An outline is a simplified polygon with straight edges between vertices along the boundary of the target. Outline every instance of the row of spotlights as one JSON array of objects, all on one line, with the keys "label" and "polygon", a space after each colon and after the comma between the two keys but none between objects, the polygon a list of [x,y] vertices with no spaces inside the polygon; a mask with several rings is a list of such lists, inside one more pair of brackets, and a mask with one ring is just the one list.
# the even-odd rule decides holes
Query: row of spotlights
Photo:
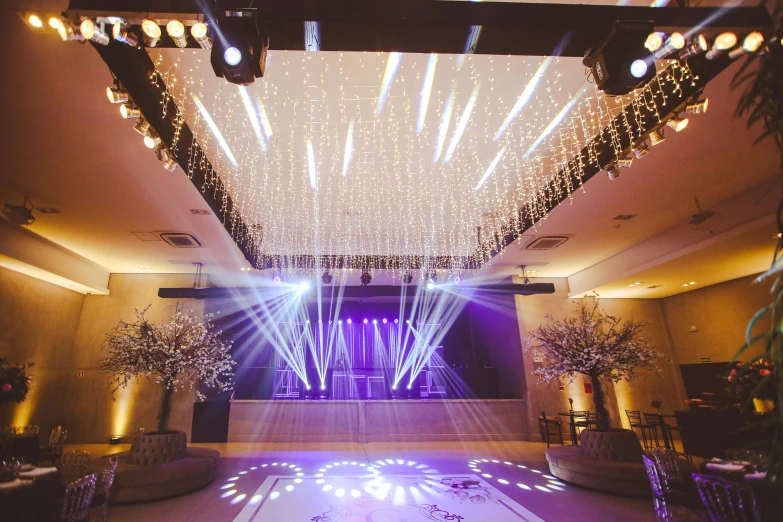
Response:
[{"label": "row of spotlights", "polygon": [[106,91],[107,97],[111,103],[120,104],[120,112],[123,118],[128,119],[136,119],[133,129],[142,136],[145,146],[150,149],[154,149],[158,159],[163,162],[163,167],[171,173],[176,169],[177,163],[176,159],[172,152],[165,147],[160,137],[151,126],[149,122],[144,119],[139,108],[132,104],[128,93],[119,86],[114,87],[108,87]]},{"label": "row of spotlights", "polygon": [[[640,159],[647,155],[650,151],[650,146],[655,146],[665,141],[664,129],[661,127],[650,132],[648,137],[638,143],[633,147],[632,151],[636,159]],[[610,181],[617,179],[621,174],[620,167],[625,168],[630,168],[634,159],[625,157],[618,159],[604,168]],[[706,112],[709,105],[709,99],[706,98],[695,103],[687,105],[684,112],[687,114],[702,114]],[[689,122],[689,118],[683,118],[676,116],[666,121],[665,125],[672,129],[676,132],[680,132],[686,128]]]},{"label": "row of spotlights", "polygon": [[734,32],[725,32],[718,35],[710,46],[704,35],[698,33],[689,43],[681,33],[675,32],[669,35],[659,32],[650,33],[645,42],[645,47],[653,54],[656,59],[663,59],[677,52],[680,59],[685,60],[691,57],[706,52],[707,60],[713,60],[728,50],[730,58],[735,59],[745,54],[758,52],[764,42],[764,35],[756,30],[746,35],[741,46],[737,47],[738,39]]}]

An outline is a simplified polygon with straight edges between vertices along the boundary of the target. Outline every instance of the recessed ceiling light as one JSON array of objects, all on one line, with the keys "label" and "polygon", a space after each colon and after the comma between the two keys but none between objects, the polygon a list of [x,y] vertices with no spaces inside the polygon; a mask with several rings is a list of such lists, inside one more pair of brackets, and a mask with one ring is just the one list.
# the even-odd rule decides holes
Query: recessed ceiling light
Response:
[{"label": "recessed ceiling light", "polygon": [[778,233],[778,234],[773,237],[777,239],[778,239],[782,237],[783,234],[782,233]]},{"label": "recessed ceiling light", "polygon": [[529,270],[528,273],[535,273],[538,271],[534,270]]},{"label": "recessed ceiling light", "polygon": [[693,285],[697,284],[695,283],[697,282],[691,282],[688,284]]},{"label": "recessed ceiling light", "polygon": [[140,266],[137,268],[142,269],[149,269],[152,267],[148,266]]}]

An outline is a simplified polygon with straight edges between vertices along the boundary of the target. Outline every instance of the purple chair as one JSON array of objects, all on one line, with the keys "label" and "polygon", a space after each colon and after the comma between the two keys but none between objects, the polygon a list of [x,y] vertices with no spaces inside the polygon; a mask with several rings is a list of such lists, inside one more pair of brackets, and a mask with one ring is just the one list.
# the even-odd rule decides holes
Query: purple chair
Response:
[{"label": "purple chair", "polygon": [[662,512],[666,512],[666,507],[665,490],[656,466],[656,463],[645,455],[642,455],[642,459],[644,463],[651,488],[653,494],[654,504],[656,512],[656,516],[660,518]]},{"label": "purple chair", "polygon": [[760,511],[751,488],[715,475],[692,473],[701,500],[711,521],[730,522],[760,522]]}]

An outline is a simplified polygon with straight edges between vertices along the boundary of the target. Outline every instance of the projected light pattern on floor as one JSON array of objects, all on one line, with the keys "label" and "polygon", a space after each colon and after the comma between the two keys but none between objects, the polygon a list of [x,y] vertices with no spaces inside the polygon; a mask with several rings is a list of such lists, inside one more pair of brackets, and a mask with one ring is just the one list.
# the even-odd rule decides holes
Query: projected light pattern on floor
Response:
[{"label": "projected light pattern on floor", "polygon": [[235,505],[241,503],[246,500],[248,504],[253,505],[258,504],[262,499],[257,495],[253,495],[248,499],[252,485],[245,487],[242,479],[248,479],[252,474],[260,473],[293,474],[298,477],[303,476],[302,468],[295,464],[287,462],[272,462],[255,465],[242,470],[227,479],[225,484],[219,486],[220,493],[219,498],[228,500],[230,504]]},{"label": "projected light pattern on floor", "polygon": [[515,484],[520,489],[528,491],[536,490],[548,493],[565,490],[566,484],[560,481],[555,477],[536,469],[508,461],[502,461],[495,459],[482,459],[469,460],[468,465],[470,470],[489,481],[495,481],[504,486],[511,486]]},{"label": "projected light pattern on floor", "polygon": [[[417,463],[405,460],[399,465],[397,459],[387,459],[384,466],[378,462],[365,465],[340,462],[322,466],[326,473],[340,469],[338,474],[327,479],[310,476],[295,480],[289,476],[269,476],[253,495],[236,518],[235,522],[260,522],[270,520],[305,520],[317,522],[378,521],[404,520],[410,522],[446,520],[459,521],[486,520],[544,522],[540,518],[495,488],[491,483],[471,474],[422,473],[382,475],[379,470],[393,466],[397,469],[415,470]],[[360,470],[358,474],[341,472],[352,468]],[[371,466],[377,473],[367,472]]]}]

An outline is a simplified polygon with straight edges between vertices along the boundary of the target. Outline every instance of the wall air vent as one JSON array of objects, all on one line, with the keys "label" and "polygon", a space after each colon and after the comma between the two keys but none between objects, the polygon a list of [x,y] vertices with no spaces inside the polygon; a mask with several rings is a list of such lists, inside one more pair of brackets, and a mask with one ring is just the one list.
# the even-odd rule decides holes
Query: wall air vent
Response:
[{"label": "wall air vent", "polygon": [[533,241],[526,246],[526,250],[548,250],[556,248],[566,242],[570,238],[567,236],[543,236],[533,240]]},{"label": "wall air vent", "polygon": [[173,247],[178,248],[198,248],[202,246],[201,242],[194,236],[192,234],[180,232],[163,232],[159,233],[160,240],[161,239]]}]

